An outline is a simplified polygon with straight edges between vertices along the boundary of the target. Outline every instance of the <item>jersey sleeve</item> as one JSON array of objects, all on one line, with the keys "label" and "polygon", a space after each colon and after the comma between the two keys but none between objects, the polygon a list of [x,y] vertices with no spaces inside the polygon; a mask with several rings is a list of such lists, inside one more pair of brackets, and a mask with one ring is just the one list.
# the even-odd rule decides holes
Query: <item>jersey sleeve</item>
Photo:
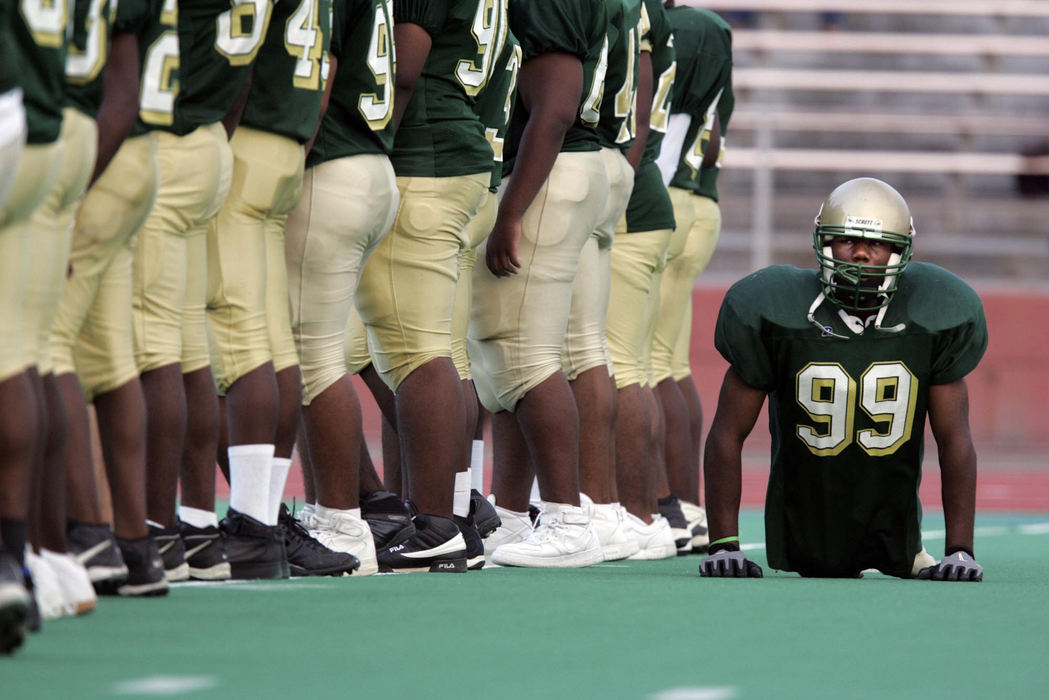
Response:
[{"label": "jersey sleeve", "polygon": [[142,36],[150,24],[153,17],[158,16],[160,12],[162,4],[161,0],[121,0],[117,5],[117,12],[113,27],[113,33],[130,33]]},{"label": "jersey sleeve", "polygon": [[988,345],[988,334],[985,316],[981,300],[972,289],[962,283],[964,289],[956,291],[949,302],[963,319],[955,325],[939,334],[935,346],[931,380],[933,384],[945,384],[960,380],[976,368]]},{"label": "jersey sleeve", "polygon": [[773,389],[773,375],[772,362],[762,335],[762,317],[759,310],[760,297],[757,293],[763,286],[758,273],[738,282],[729,289],[721,305],[715,327],[715,347],[737,372],[747,385],[767,391]]},{"label": "jersey sleeve", "polygon": [[438,33],[446,22],[448,11],[448,0],[398,0],[394,4],[394,23],[409,23],[418,25],[432,36]]},{"label": "jersey sleeve", "polygon": [[332,0],[331,35],[329,53],[337,59],[341,59],[345,40],[352,30],[352,25],[349,24],[354,13],[352,9],[355,5],[355,0]]},{"label": "jersey sleeve", "polygon": [[[585,61],[591,48],[587,29],[592,22],[581,13],[587,4],[574,0],[519,0],[509,4],[510,24],[521,45],[524,61],[546,53],[568,53]],[[607,18],[602,18],[603,22],[607,23]]]},{"label": "jersey sleeve", "polygon": [[665,10],[659,0],[644,0],[642,7],[642,36],[641,47],[642,51],[652,52],[653,48],[666,45],[671,36],[671,30]]}]

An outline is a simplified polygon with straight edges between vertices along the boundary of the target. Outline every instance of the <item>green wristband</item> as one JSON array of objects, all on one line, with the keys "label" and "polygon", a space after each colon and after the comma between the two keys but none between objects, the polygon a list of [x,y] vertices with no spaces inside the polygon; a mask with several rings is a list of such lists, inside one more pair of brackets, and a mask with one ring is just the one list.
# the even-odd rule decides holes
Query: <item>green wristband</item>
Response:
[{"label": "green wristband", "polygon": [[709,543],[710,546],[735,542],[735,544],[739,542],[739,536],[727,536],[729,537],[724,537]]}]

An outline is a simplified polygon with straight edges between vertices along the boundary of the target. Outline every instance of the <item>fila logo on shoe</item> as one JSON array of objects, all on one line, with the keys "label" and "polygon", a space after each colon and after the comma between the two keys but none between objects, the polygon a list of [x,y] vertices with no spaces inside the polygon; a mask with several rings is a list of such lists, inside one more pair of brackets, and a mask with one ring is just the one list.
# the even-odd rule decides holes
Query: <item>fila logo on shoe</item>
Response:
[{"label": "fila logo on shoe", "polygon": [[452,562],[437,562],[436,565],[438,569],[449,569],[454,570],[456,565]]}]

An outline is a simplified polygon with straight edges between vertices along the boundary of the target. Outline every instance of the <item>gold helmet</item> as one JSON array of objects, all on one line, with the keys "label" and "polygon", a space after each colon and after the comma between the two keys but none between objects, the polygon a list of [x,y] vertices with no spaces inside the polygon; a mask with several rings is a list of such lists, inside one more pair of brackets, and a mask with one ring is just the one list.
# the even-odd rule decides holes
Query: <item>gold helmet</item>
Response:
[{"label": "gold helmet", "polygon": [[[866,177],[847,181],[834,189],[824,202],[815,220],[813,245],[820,268],[824,294],[835,304],[849,310],[874,309],[886,306],[897,288],[900,275],[911,258],[915,230],[907,202],[893,187],[878,179]],[[835,260],[831,254],[831,239],[842,236],[880,240],[892,244],[892,252],[887,265],[861,265]]]}]

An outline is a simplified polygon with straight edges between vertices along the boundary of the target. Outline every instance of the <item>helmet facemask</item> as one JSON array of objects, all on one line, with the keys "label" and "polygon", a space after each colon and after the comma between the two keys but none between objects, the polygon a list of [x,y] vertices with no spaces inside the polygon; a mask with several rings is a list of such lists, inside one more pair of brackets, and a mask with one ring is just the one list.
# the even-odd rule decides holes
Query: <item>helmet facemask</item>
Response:
[{"label": "helmet facemask", "polygon": [[[815,220],[813,246],[820,268],[824,296],[837,306],[850,311],[868,311],[880,309],[888,305],[899,284],[899,278],[912,256],[914,228],[906,203],[898,193],[887,184],[872,178],[861,178],[847,182],[835,190],[823,205]],[[836,237],[850,237],[881,241],[891,246],[891,253],[886,265],[859,264],[834,259],[830,242]]]}]

